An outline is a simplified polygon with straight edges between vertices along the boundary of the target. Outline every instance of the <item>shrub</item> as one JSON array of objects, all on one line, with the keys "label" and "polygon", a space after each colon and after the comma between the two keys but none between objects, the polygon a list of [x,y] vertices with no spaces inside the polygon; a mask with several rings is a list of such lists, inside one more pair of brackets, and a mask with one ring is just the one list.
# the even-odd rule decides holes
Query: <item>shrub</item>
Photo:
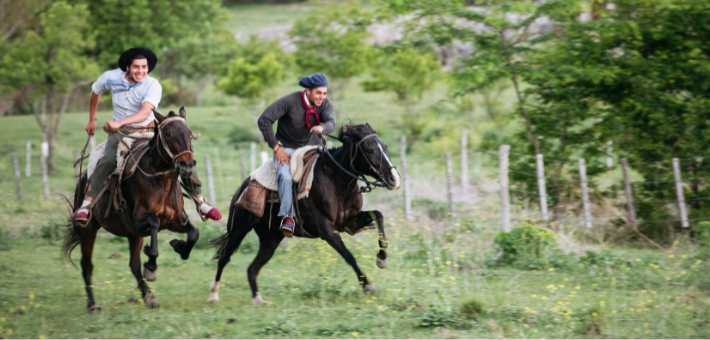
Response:
[{"label": "shrub", "polygon": [[229,135],[229,140],[232,145],[238,146],[247,143],[254,142],[258,141],[251,129],[240,126],[235,126],[231,131]]},{"label": "shrub", "polygon": [[468,301],[463,303],[461,310],[463,314],[470,318],[471,317],[475,317],[484,313],[483,304],[476,300],[470,300]]},{"label": "shrub", "polygon": [[552,232],[529,225],[515,228],[509,232],[501,232],[494,238],[494,243],[499,252],[496,256],[496,262],[507,264],[538,264],[544,261],[552,252],[556,243],[555,236]]},{"label": "shrub", "polygon": [[699,241],[707,243],[710,243],[710,221],[702,221],[704,222],[700,222],[693,226],[693,228],[696,233],[696,237]]}]

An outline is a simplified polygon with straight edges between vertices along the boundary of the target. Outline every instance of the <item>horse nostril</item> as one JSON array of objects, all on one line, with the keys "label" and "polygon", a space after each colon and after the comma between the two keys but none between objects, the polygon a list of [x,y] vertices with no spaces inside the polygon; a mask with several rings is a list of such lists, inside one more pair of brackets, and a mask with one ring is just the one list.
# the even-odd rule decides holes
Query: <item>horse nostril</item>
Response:
[{"label": "horse nostril", "polygon": [[196,166],[196,162],[194,159],[191,163],[191,166],[194,167]]}]

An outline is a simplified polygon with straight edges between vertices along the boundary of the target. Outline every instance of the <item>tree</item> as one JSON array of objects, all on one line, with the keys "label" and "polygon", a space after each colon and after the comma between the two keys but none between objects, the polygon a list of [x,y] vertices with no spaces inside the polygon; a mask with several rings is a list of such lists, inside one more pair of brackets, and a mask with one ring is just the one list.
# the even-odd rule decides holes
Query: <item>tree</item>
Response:
[{"label": "tree", "polygon": [[[86,4],[91,14],[87,19],[90,24],[90,28],[95,31],[98,39],[95,50],[99,64],[102,68],[116,68],[119,55],[127,49],[139,46],[148,47],[159,55],[164,48],[173,46],[190,37],[204,37],[217,31],[225,17],[225,13],[220,0],[190,0],[184,1],[154,0],[74,0],[75,3]],[[161,63],[158,70],[163,80],[168,77],[166,65]]]},{"label": "tree", "polygon": [[49,145],[48,170],[54,173],[54,139],[58,133],[61,120],[68,107],[71,95],[77,88],[88,84],[98,76],[99,72],[96,63],[86,55],[86,51],[95,48],[94,35],[90,33],[88,22],[89,12],[85,5],[71,5],[63,1],[53,3],[48,9],[39,16],[39,32],[29,31],[23,40],[18,40],[10,45],[0,64],[0,81],[3,85],[3,92],[18,92],[25,106],[34,115],[46,141]]},{"label": "tree", "polygon": [[456,40],[472,44],[475,52],[470,56],[460,59],[452,74],[452,85],[457,96],[492,87],[502,79],[507,79],[514,85],[517,101],[517,110],[524,122],[530,144],[537,155],[541,152],[539,142],[528,112],[521,83],[523,78],[532,68],[526,55],[537,52],[536,46],[550,38],[551,33],[532,28],[538,19],[545,17],[556,20],[561,18],[565,20],[578,10],[579,1],[551,0],[543,3],[509,0],[493,0],[485,2],[485,6],[466,6],[463,2],[456,0],[415,0],[409,1],[385,0],[385,8],[389,11],[391,16],[414,15],[408,21],[410,34],[427,39],[436,45],[449,45]]},{"label": "tree", "polygon": [[420,100],[425,90],[431,89],[440,77],[441,71],[441,64],[429,53],[421,53],[412,47],[405,47],[389,52],[382,50],[374,61],[371,69],[372,79],[361,82],[363,89],[370,92],[389,92],[394,93],[399,104],[403,106],[405,112],[402,118],[403,124],[412,138],[412,142],[416,142],[422,131],[423,127],[417,119],[413,106]]},{"label": "tree", "polygon": [[[613,140],[623,157],[636,164],[633,168],[643,175],[646,183],[634,187],[635,195],[655,201],[675,200],[670,158],[682,158],[681,169],[685,178],[702,178],[710,176],[710,164],[695,157],[707,156],[710,144],[710,49],[707,44],[710,33],[710,6],[705,2],[689,0],[622,0],[614,2],[616,9],[612,11],[597,9],[597,20],[568,25],[559,39],[552,43],[540,68],[549,70],[547,80],[535,79],[533,84],[540,89],[537,93],[552,105],[567,105],[569,94],[579,102],[586,101],[597,111],[591,124],[598,140]],[[710,203],[692,198],[710,196],[710,188],[703,181],[695,180],[685,183],[691,208],[691,218],[706,218],[710,210]],[[675,214],[654,204],[639,203],[638,214],[641,219],[657,220],[667,218]]]},{"label": "tree", "polygon": [[370,46],[364,42],[369,35],[366,29],[371,21],[371,14],[360,9],[359,3],[347,3],[314,10],[308,18],[296,21],[289,34],[293,38],[298,50],[295,56],[297,65],[305,72],[310,73],[320,72],[326,75],[336,86],[336,96],[344,97],[349,78],[364,74],[370,54]]},{"label": "tree", "polygon": [[241,97],[243,105],[248,107],[254,112],[255,118],[259,115],[258,110],[264,105],[264,101],[269,94],[269,90],[278,85],[283,80],[283,73],[284,65],[278,61],[275,53],[269,53],[256,60],[246,57],[241,57],[229,62],[226,75],[218,80],[218,88],[226,94]]},{"label": "tree", "polygon": [[204,36],[193,36],[181,40],[166,50],[163,54],[163,62],[170,64],[170,68],[174,70],[178,75],[178,86],[182,85],[180,80],[182,74],[195,81],[195,89],[196,105],[201,107],[201,100],[202,94],[208,83],[212,82],[218,74],[222,74],[226,73],[227,65],[232,58],[237,55],[239,46],[232,32],[220,31],[215,33]]}]

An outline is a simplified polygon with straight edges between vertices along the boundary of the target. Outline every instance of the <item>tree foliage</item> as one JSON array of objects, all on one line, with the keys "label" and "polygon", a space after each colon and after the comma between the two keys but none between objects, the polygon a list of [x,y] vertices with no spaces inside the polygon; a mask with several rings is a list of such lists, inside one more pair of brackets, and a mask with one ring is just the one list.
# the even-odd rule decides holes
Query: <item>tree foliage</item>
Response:
[{"label": "tree foliage", "polygon": [[[534,86],[529,93],[541,99],[542,106],[535,122],[542,127],[554,125],[545,115],[569,116],[574,114],[586,119],[586,125],[597,141],[613,140],[623,157],[627,157],[630,163],[647,163],[662,160],[666,162],[650,164],[638,164],[633,168],[642,174],[648,183],[633,188],[638,196],[662,199],[675,199],[673,182],[664,182],[672,179],[671,157],[682,158],[681,167],[685,177],[705,177],[710,175],[710,164],[694,158],[706,156],[710,145],[710,49],[706,43],[710,35],[710,7],[707,3],[689,0],[623,0],[615,2],[616,8],[602,12],[599,20],[573,23],[567,26],[561,39],[556,39],[541,57],[542,67],[538,76],[529,80]],[[651,204],[640,204],[639,217],[656,220],[668,217],[669,212]],[[700,180],[686,183],[690,198],[710,195],[710,191]],[[708,205],[698,201],[691,204],[691,215],[705,216]]]},{"label": "tree foliage", "polygon": [[295,56],[297,65],[305,72],[310,73],[321,72],[334,81],[339,85],[340,96],[342,96],[348,79],[362,74],[366,69],[371,48],[364,40],[370,35],[366,30],[371,21],[372,13],[362,10],[356,2],[329,6],[325,9],[315,9],[309,17],[295,22],[292,29],[289,33],[294,40],[298,50]]},{"label": "tree foliage", "polygon": [[[97,33],[96,55],[102,68],[112,68],[117,67],[118,57],[122,52],[130,48],[141,46],[147,47],[159,54],[163,48],[174,46],[184,39],[192,37],[204,37],[220,29],[224,16],[220,0],[195,0],[185,1],[151,0],[76,0],[74,2],[86,4],[92,15],[87,18],[91,28]],[[163,79],[168,75],[163,74]]]},{"label": "tree foliage", "polygon": [[370,68],[371,78],[360,82],[363,90],[369,92],[388,92],[394,94],[399,104],[403,106],[405,110],[401,123],[411,137],[413,143],[417,142],[419,137],[425,128],[426,122],[419,117],[414,110],[413,105],[420,100],[424,92],[432,88],[441,77],[441,65],[431,53],[418,51],[410,46],[393,50],[383,49],[378,52]]},{"label": "tree foliage", "polygon": [[3,56],[0,65],[0,81],[3,85],[3,91],[19,93],[27,109],[34,114],[43,133],[45,140],[49,142],[50,150],[48,162],[50,171],[54,171],[54,150],[52,141],[58,132],[62,116],[66,110],[71,95],[77,87],[88,85],[99,73],[98,66],[85,52],[95,47],[94,36],[88,28],[87,20],[89,13],[85,5],[71,5],[62,1],[52,3],[39,17],[40,32],[28,31],[24,39],[15,41]]}]

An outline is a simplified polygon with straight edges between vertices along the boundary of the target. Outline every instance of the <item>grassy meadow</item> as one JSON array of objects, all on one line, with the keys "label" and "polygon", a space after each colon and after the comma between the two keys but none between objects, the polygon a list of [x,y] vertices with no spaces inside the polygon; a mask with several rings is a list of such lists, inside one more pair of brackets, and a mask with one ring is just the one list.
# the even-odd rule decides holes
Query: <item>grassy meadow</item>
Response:
[{"label": "grassy meadow", "polygon": [[[61,195],[71,195],[74,186],[73,151],[84,146],[87,111],[66,114],[56,141],[58,172],[49,178],[52,195],[48,201],[43,200],[39,153],[40,131],[33,116],[0,117],[0,338],[710,338],[710,284],[708,248],[691,242],[685,235],[677,235],[672,247],[660,251],[641,243],[622,246],[596,242],[597,230],[587,231],[577,217],[564,219],[554,239],[559,248],[543,261],[512,265],[497,265],[494,239],[498,232],[497,156],[479,152],[469,159],[471,191],[467,197],[456,191],[456,216],[446,214],[444,152],[452,152],[457,165],[460,128],[469,128],[471,150],[484,143],[485,132],[497,129],[510,131],[520,124],[503,119],[494,122],[485,112],[481,98],[474,97],[474,110],[465,115],[451,114],[453,104],[445,102],[446,88],[443,84],[425,95],[419,105],[420,110],[436,104],[448,108],[441,119],[431,121],[428,127],[437,138],[419,143],[408,155],[414,202],[414,220],[403,220],[401,191],[376,190],[366,196],[366,207],[384,212],[389,243],[389,269],[376,268],[377,233],[373,230],[342,238],[378,290],[376,294],[363,294],[352,269],[322,240],[286,239],[259,275],[260,294],[274,305],[253,308],[245,270],[259,250],[256,235],[250,233],[222,275],[219,304],[205,303],[217,266],[208,242],[225,231],[225,223],[196,223],[202,235],[189,260],[183,262],[167,243],[174,238],[185,239],[185,235],[159,234],[158,281],[151,283],[161,307],[150,311],[132,298],[140,295],[128,268],[128,243],[101,230],[93,254],[93,289],[102,312],[88,315],[81,271],[59,257],[63,229],[56,226],[69,216]],[[205,178],[204,155],[211,155],[216,187],[216,205],[226,214],[229,200],[241,181],[238,147],[229,141],[235,127],[242,126],[257,136],[254,113],[209,87],[204,96],[205,107],[187,107],[187,124],[202,137],[194,142],[200,177]],[[371,123],[389,147],[394,163],[400,166],[401,109],[388,94],[363,93],[353,80],[346,97],[333,99],[339,110],[337,122]],[[248,31],[269,26],[290,20],[307,14],[310,5],[231,6],[233,29]],[[514,196],[514,227],[537,225],[539,213]],[[25,199],[17,200],[11,153],[18,152]],[[24,177],[25,141],[33,141],[32,175]],[[279,94],[299,90],[293,82],[274,91]],[[511,106],[507,92],[500,98],[502,111]],[[110,118],[110,112],[100,112],[98,125]],[[78,264],[81,252],[75,250],[71,258]],[[248,145],[241,145],[249,167]],[[179,108],[160,106],[163,113]],[[102,142],[107,136],[101,131],[96,142]],[[187,203],[188,214],[194,214],[192,203]],[[459,177],[459,167],[455,165],[454,176]],[[267,149],[261,142],[259,152]]]}]

